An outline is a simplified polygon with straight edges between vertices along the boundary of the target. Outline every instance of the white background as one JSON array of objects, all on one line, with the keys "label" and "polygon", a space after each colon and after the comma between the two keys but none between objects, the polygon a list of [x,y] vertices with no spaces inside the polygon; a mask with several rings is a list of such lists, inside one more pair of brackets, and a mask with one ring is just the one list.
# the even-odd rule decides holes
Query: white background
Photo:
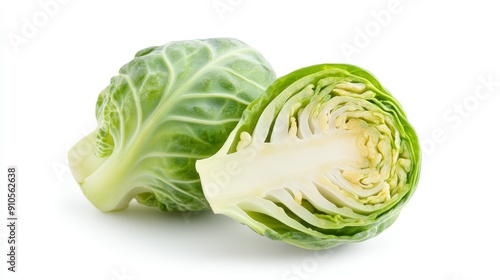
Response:
[{"label": "white background", "polygon": [[[81,279],[108,280],[187,279],[191,278],[218,279],[429,279],[443,280],[499,279],[500,241],[498,235],[500,185],[499,181],[500,53],[498,8],[489,1],[376,0],[372,1],[249,1],[244,0],[152,1],[1,0],[0,88],[1,96],[1,228],[1,279]],[[125,211],[111,214],[100,213],[86,200],[68,171],[66,163],[66,152],[82,136],[95,128],[94,107],[97,96],[112,76],[142,48],[174,41],[212,37],[235,37],[260,50],[281,76],[298,68],[319,63],[352,63],[371,71],[400,101],[420,137],[424,150],[424,158],[419,188],[395,224],[375,239],[316,253],[264,238],[228,218],[207,213],[186,215],[164,213],[134,204]],[[9,165],[18,167],[18,273],[11,273],[6,270],[6,172]],[[43,3],[57,3],[47,8]]]}]

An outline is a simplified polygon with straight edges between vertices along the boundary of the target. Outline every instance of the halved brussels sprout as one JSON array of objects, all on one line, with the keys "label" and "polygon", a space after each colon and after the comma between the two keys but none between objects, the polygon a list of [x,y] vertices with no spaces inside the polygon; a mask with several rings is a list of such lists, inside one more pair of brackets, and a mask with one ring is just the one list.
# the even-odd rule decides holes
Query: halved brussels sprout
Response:
[{"label": "halved brussels sprout", "polygon": [[197,161],[196,168],[200,175],[204,193],[213,211],[230,217],[248,226],[261,235],[308,249],[325,249],[344,243],[361,241],[375,236],[392,224],[415,190],[419,176],[421,156],[417,135],[409,123],[401,106],[380,84],[370,73],[355,66],[339,64],[326,64],[303,68],[279,79],[270,86],[265,94],[250,105],[222,148],[212,157]]}]

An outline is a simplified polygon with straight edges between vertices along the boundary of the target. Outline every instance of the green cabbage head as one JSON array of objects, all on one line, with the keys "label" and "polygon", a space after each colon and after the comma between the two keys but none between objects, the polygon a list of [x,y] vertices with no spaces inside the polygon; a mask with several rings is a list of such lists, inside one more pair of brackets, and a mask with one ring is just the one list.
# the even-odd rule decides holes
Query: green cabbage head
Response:
[{"label": "green cabbage head", "polygon": [[218,151],[240,119],[242,113],[249,103],[265,92],[266,88],[276,79],[271,67],[259,52],[238,40],[227,38],[213,39],[172,42],[162,46],[146,48],[138,52],[130,62],[124,65],[98,97],[96,108],[97,128],[69,151],[68,159],[71,170],[86,197],[101,211],[111,211],[126,208],[133,197],[143,204],[159,207],[163,210],[170,211],[202,210],[208,208],[195,167],[196,160],[208,157]]},{"label": "green cabbage head", "polygon": [[266,93],[249,106],[221,149],[212,157],[198,161],[195,166],[200,175],[204,192],[213,211],[230,217],[248,226],[261,235],[308,249],[324,249],[345,243],[362,241],[375,236],[392,224],[415,190],[419,176],[421,156],[417,135],[409,123],[401,106],[389,92],[368,72],[355,66],[339,64],[327,64],[313,66],[298,70],[279,79],[268,88]]}]

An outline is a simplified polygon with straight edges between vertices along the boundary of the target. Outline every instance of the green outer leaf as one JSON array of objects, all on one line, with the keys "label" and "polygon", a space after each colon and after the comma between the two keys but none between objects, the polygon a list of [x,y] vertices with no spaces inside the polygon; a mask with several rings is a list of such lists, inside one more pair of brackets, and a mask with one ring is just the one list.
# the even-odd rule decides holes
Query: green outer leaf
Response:
[{"label": "green outer leaf", "polygon": [[259,52],[239,40],[228,38],[172,42],[163,46],[147,48],[137,52],[134,59],[124,65],[99,96],[96,105],[97,129],[79,142],[69,152],[69,163],[74,176],[87,198],[102,211],[120,210],[126,207],[134,196],[140,203],[158,207],[162,210],[169,211],[204,210],[208,208],[195,167],[196,160],[211,156],[220,148],[250,102],[260,96],[276,77],[271,67]]}]

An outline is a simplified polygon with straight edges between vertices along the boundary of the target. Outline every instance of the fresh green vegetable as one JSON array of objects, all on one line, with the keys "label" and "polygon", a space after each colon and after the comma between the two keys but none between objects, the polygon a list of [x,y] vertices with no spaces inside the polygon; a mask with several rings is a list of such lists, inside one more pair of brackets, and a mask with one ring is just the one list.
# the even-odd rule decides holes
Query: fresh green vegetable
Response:
[{"label": "fresh green vegetable", "polygon": [[99,95],[96,107],[97,129],[79,142],[69,152],[69,163],[73,174],[87,198],[101,211],[119,210],[127,207],[131,199],[135,198],[141,203],[169,211],[201,210],[207,208],[208,204],[203,194],[198,174],[195,169],[195,161],[212,155],[219,150],[238,121],[248,104],[262,94],[275,78],[272,68],[259,52],[236,39],[209,39],[174,42],[162,46],[147,48],[138,52],[133,60],[121,67],[118,75],[112,78],[110,84]]},{"label": "fresh green vegetable", "polygon": [[276,240],[281,240],[306,249],[325,249],[344,243],[362,241],[375,236],[392,224],[415,190],[419,176],[421,156],[417,136],[410,125],[400,104],[380,84],[370,73],[355,66],[339,64],[324,64],[301,69],[279,79],[268,88],[266,93],[250,105],[222,148],[213,157],[197,161],[196,168],[200,175],[204,192],[213,211],[230,217],[248,226],[258,233]]}]

